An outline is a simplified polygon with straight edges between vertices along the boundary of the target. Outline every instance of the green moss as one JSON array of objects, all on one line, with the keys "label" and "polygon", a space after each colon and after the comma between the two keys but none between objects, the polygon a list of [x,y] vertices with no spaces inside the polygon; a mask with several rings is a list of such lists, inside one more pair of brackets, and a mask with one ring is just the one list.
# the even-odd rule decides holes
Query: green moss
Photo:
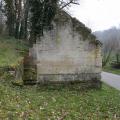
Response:
[{"label": "green moss", "polygon": [[28,48],[27,44],[23,41],[21,40],[17,40],[11,37],[1,36],[0,37],[0,67],[9,66],[11,66],[12,67],[17,65],[22,61],[23,57],[23,52],[21,55],[21,51],[26,51]]},{"label": "green moss", "polygon": [[[12,79],[12,81],[16,80],[17,77],[21,77],[19,75],[17,76],[16,77],[15,72],[19,72],[21,74],[22,72],[21,67],[23,66],[21,66],[23,63],[23,58],[25,53],[28,49],[28,47],[27,43],[26,43],[22,40],[17,40],[11,37],[4,36],[0,36],[0,78],[5,80],[7,83],[7,81],[11,81]],[[13,71],[14,74],[11,74],[10,71]],[[22,54],[21,52],[22,50]]]},{"label": "green moss", "polygon": [[69,14],[64,11],[58,10],[56,15],[55,16],[54,20],[57,24],[58,25],[64,25],[64,23],[68,23],[66,22],[70,21],[71,17]]},{"label": "green moss", "polygon": [[37,80],[37,76],[36,69],[35,67],[28,66],[30,67],[26,68],[28,67],[24,68],[24,77],[23,79],[24,81],[29,80]]},{"label": "green moss", "polygon": [[78,32],[82,35],[84,40],[88,38],[91,34],[91,30],[88,28],[82,23],[75,18],[72,18],[73,30],[77,31]]}]

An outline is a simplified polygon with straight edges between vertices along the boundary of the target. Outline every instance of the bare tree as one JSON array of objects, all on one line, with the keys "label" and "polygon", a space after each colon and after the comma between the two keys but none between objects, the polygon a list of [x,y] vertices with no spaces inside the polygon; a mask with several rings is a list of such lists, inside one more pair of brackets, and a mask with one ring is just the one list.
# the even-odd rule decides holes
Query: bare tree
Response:
[{"label": "bare tree", "polygon": [[26,39],[27,38],[28,30],[27,32],[28,26],[28,17],[30,5],[29,1],[31,0],[24,0],[24,8],[23,12],[24,10],[23,14],[24,12],[23,23],[23,38]]},{"label": "bare tree", "polygon": [[[68,7],[72,4],[79,4],[78,1],[80,0],[3,0],[5,4],[5,8],[7,19],[7,25],[10,37],[11,36],[15,36],[15,38],[27,38],[28,26],[29,13],[30,13],[33,19],[29,21],[32,27],[30,28],[32,32],[30,33],[34,35],[35,35],[33,31],[36,31],[34,32],[39,33],[40,29],[43,29],[43,27],[45,24],[47,25],[51,22],[55,15],[57,10],[58,9],[62,10],[63,9],[66,7]],[[31,11],[30,10],[32,9],[31,8],[35,10]],[[33,29],[36,27],[38,29]],[[38,18],[35,17],[37,16]],[[33,36],[32,38],[34,38]],[[33,12],[33,15],[32,13]],[[43,23],[44,22],[46,23]]]},{"label": "bare tree", "polygon": [[60,9],[64,9],[66,7],[71,6],[69,5],[74,4],[79,5],[79,4],[78,0],[60,0],[59,3],[59,5]]},{"label": "bare tree", "polygon": [[3,1],[1,0],[0,3],[0,35],[2,33],[3,29],[3,23],[4,25],[3,21],[4,22],[3,9]]},{"label": "bare tree", "polygon": [[103,46],[103,67],[107,65],[107,64],[110,60],[111,55],[113,51],[115,48],[116,44],[113,39],[112,39],[108,41],[104,41]]},{"label": "bare tree", "polygon": [[7,24],[8,32],[10,36],[14,36],[15,30],[15,11],[14,7],[15,9],[14,4],[14,0],[4,0],[5,4],[5,11],[7,18],[7,23],[6,21]]},{"label": "bare tree", "polygon": [[115,53],[116,63],[119,63],[120,61],[120,40],[116,40],[115,43],[116,41],[115,51],[114,49]]},{"label": "bare tree", "polygon": [[15,29],[15,38],[20,38],[20,31],[21,27],[22,13],[22,0],[15,0],[15,12],[16,16]]},{"label": "bare tree", "polygon": [[116,55],[116,61],[118,62],[119,61],[119,57],[120,53],[119,54],[120,50],[120,42],[117,38],[117,36],[113,36],[109,39],[104,41],[103,44],[103,66],[105,66],[110,60],[112,53],[115,57]]}]

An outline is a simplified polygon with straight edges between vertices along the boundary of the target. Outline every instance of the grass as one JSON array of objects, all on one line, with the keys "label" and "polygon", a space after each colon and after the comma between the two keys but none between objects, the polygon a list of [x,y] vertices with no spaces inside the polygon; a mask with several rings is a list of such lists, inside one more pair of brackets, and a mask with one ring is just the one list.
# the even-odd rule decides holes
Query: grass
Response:
[{"label": "grass", "polygon": [[40,87],[30,86],[16,87],[10,84],[4,83],[1,82],[0,87],[0,94],[1,92],[0,99],[0,119],[3,120],[11,119],[12,120],[64,120],[114,120],[119,120],[120,118],[120,92],[112,88],[111,88],[104,84],[101,90],[93,90],[85,91],[73,90],[69,90],[66,88],[57,89],[53,89],[49,87],[45,89],[39,88]]},{"label": "grass", "polygon": [[19,54],[21,53],[17,50],[15,49],[19,49],[22,50],[27,49],[27,45],[25,44],[26,43],[20,40],[17,40],[13,38],[9,37],[6,37],[0,36],[0,67],[9,66],[15,66],[20,61],[23,59],[22,54]]},{"label": "grass", "polygon": [[[46,88],[34,86],[16,86],[12,85],[10,80],[6,78],[6,82],[5,80],[0,80],[0,120],[115,120],[120,119],[120,92],[112,88],[111,88],[104,84],[101,90],[97,90],[81,91],[76,87],[78,86],[73,86],[77,89],[73,89],[69,90],[68,88],[64,88],[54,89],[54,87],[46,87]],[[15,48],[23,50],[28,48],[27,47],[23,41],[15,40],[14,38],[6,37],[0,37],[0,67],[3,66],[12,66],[18,64],[18,63],[22,58],[22,54],[19,53]]]},{"label": "grass", "polygon": [[106,72],[110,72],[111,73],[120,75],[120,69],[116,69],[109,66],[107,66],[102,69]]}]

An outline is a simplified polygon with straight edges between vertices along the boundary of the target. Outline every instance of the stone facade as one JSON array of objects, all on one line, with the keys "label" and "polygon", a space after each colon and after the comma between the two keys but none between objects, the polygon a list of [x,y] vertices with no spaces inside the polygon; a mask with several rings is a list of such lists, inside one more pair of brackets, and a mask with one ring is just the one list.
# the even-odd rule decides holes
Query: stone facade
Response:
[{"label": "stone facade", "polygon": [[101,46],[100,42],[95,39],[95,36],[92,35],[90,30],[88,29],[81,23],[67,14],[65,13],[60,13],[55,19],[52,24],[53,25],[51,29],[49,30],[44,30],[44,36],[37,40],[36,44],[34,44],[32,49],[30,50],[30,54],[35,58],[35,62],[37,66],[37,82],[42,83],[40,82],[45,83],[49,81],[53,82],[56,81],[62,82],[75,81],[79,81],[98,80],[98,82],[101,78],[102,59],[101,54]]}]

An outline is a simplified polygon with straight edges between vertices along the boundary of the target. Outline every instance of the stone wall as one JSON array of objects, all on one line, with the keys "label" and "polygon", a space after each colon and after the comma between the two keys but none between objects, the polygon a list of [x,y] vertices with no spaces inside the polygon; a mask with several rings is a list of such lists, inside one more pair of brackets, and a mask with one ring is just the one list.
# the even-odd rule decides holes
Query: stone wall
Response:
[{"label": "stone wall", "polygon": [[44,32],[44,36],[40,39],[37,40],[37,42],[31,50],[33,55],[36,59],[37,69],[37,78],[38,82],[53,81],[65,81],[86,80],[90,80],[95,79],[99,80],[101,79],[100,75],[102,66],[101,50],[101,46],[97,45],[90,40],[83,40],[83,39],[82,35],[78,32],[74,31],[71,22],[67,22],[67,23],[63,25],[59,25],[54,23],[54,29],[47,31],[46,29]]}]

